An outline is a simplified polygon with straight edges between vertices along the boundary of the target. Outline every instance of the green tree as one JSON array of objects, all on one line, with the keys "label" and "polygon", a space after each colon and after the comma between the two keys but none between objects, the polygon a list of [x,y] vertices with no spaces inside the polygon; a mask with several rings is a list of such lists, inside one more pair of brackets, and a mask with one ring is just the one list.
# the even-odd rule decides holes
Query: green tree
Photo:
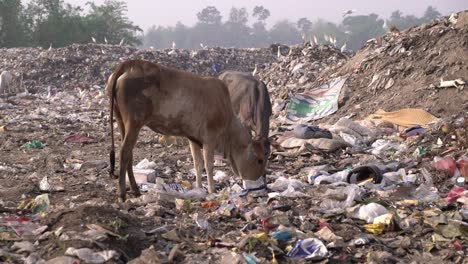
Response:
[{"label": "green tree", "polygon": [[432,6],[428,6],[422,18],[421,19],[421,23],[438,18],[442,15],[441,14],[436,8]]},{"label": "green tree", "polygon": [[137,36],[137,32],[142,32],[141,28],[133,24],[126,16],[127,6],[124,1],[111,0],[107,0],[101,5],[97,5],[93,2],[87,2],[90,8],[89,14],[85,18],[88,31],[88,41],[91,41],[91,37],[94,37],[99,43],[104,43],[104,39],[107,39],[109,44],[117,44],[124,40],[124,43],[128,45],[137,45],[141,44],[141,40]]},{"label": "green tree", "polygon": [[23,15],[24,23],[29,35],[29,44],[34,45],[39,45],[43,47],[47,47],[52,44],[54,47],[67,45],[73,43],[83,42],[86,35],[86,29],[81,16],[82,9],[79,7],[73,6],[69,4],[65,4],[63,0],[33,0],[28,3]]},{"label": "green tree", "polygon": [[270,15],[270,11],[262,6],[255,6],[253,10],[253,17],[257,18],[257,20],[261,22],[265,22],[265,21]]},{"label": "green tree", "polygon": [[224,24],[225,32],[224,41],[226,46],[233,47],[244,47],[250,44],[251,37],[250,33],[251,29],[247,24],[249,15],[246,8],[237,8],[233,7],[230,11],[228,21]]},{"label": "green tree", "polygon": [[349,16],[344,19],[342,23],[345,29],[349,31],[348,38],[348,42],[347,46],[349,49],[356,50],[360,48],[365,44],[367,40],[383,35],[385,32],[383,28],[384,21],[378,18],[378,15],[374,14],[357,16]]},{"label": "green tree", "polygon": [[172,42],[170,37],[172,34],[172,29],[168,27],[157,26],[151,26],[147,31],[144,36],[143,41],[143,46],[147,48],[149,47],[153,47],[157,49],[161,49],[170,47]]},{"label": "green tree", "polygon": [[297,26],[301,33],[305,34],[309,34],[312,28],[312,22],[308,19],[304,17],[305,18],[300,18],[297,22]]},{"label": "green tree", "polygon": [[235,24],[244,25],[246,25],[247,24],[249,15],[246,9],[247,8],[238,8],[232,7],[229,14],[229,18],[228,22]]},{"label": "green tree", "polygon": [[387,21],[387,24],[389,27],[394,26],[400,30],[404,30],[406,29],[420,24],[420,19],[413,15],[409,15],[403,16],[402,12],[398,10],[395,10],[397,11],[392,12],[390,17]]},{"label": "green tree", "polygon": [[190,28],[180,22],[177,22],[176,26],[172,29],[173,33],[173,41],[175,41],[180,48],[189,49],[198,48],[190,42]]},{"label": "green tree", "polygon": [[22,7],[20,0],[0,0],[0,47],[12,47],[26,44],[25,43],[25,35],[24,26],[21,21]]},{"label": "green tree", "polygon": [[269,33],[270,34],[270,38],[272,42],[277,42],[283,44],[291,45],[292,44],[296,44],[301,42],[301,38],[300,33],[296,27],[295,28],[295,24],[287,20],[283,20],[274,24],[272,28]]},{"label": "green tree", "polygon": [[256,47],[263,47],[268,45],[270,41],[270,38],[268,30],[266,28],[266,22],[265,24],[266,19],[270,16],[270,11],[262,6],[255,6],[252,12],[252,16],[257,19],[257,21],[253,23],[252,28],[251,35],[250,40],[251,38],[251,46]]},{"label": "green tree", "polygon": [[195,26],[191,30],[191,34],[189,34],[190,41],[192,48],[199,48],[201,44],[209,46],[222,46],[224,43],[225,33],[225,29],[221,23],[222,19],[221,13],[213,6],[208,6],[203,9],[199,12],[197,14],[198,21]]},{"label": "green tree", "polygon": [[260,22],[256,22],[252,25],[251,38],[252,43],[251,46],[254,47],[265,47],[269,45],[270,43],[270,38],[268,30],[266,28],[264,23]]},{"label": "green tree", "polygon": [[217,24],[217,25],[221,24],[221,21],[222,17],[220,12],[213,6],[208,6],[201,11],[197,13],[197,16],[199,23],[209,24],[213,25]]}]

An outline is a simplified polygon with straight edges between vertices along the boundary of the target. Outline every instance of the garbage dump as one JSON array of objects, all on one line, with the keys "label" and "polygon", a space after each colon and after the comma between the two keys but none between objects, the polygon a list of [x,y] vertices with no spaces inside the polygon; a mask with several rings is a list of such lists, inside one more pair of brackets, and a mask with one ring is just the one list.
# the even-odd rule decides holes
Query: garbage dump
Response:
[{"label": "garbage dump", "polygon": [[96,85],[103,87],[111,73],[120,62],[133,59],[141,59],[151,61],[203,75],[218,76],[220,72],[226,70],[247,71],[252,72],[255,68],[255,64],[263,64],[272,62],[276,58],[269,48],[234,49],[208,48],[194,51],[179,49],[155,50],[141,50],[133,47],[99,44],[90,44],[84,45],[74,44],[67,47],[49,50],[40,48],[22,48],[0,49],[0,60],[3,69],[7,69],[15,76],[13,85],[21,92],[27,90],[32,93],[38,90],[45,91],[50,86],[52,91],[73,88],[87,89]]},{"label": "garbage dump", "polygon": [[[300,263],[308,262],[405,263],[466,263],[468,252],[468,114],[466,110],[466,91],[460,81],[453,82],[454,87],[438,87],[441,77],[445,81],[467,77],[468,12],[460,12],[396,34],[389,33],[371,42],[354,56],[343,54],[329,46],[296,46],[277,58],[269,49],[259,50],[212,49],[193,57],[189,51],[145,51],[105,45],[77,45],[49,51],[36,49],[0,49],[1,57],[10,72],[23,77],[22,82],[29,92],[1,95],[0,101],[0,262],[9,263]],[[118,181],[109,177],[108,151],[110,147],[109,108],[103,86],[107,77],[119,61],[130,58],[145,58],[213,77],[212,63],[219,63],[221,67],[246,71],[258,67],[260,77],[267,83],[277,107],[270,131],[272,150],[266,177],[267,188],[247,192],[223,158],[214,164],[216,192],[208,195],[206,186],[197,189],[188,143],[163,145],[152,131],[143,127],[134,152],[133,165],[141,197],[129,196],[126,202],[118,202]],[[333,88],[329,102],[326,107],[310,103],[319,96],[315,89],[326,91]],[[232,62],[210,59],[232,57]],[[121,140],[116,135],[117,147]]]}]

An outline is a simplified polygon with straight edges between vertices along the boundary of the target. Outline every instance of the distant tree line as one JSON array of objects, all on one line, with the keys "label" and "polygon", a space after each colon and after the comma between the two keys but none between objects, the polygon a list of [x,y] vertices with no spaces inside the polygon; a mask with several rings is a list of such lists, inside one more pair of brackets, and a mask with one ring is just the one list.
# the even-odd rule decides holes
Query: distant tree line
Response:
[{"label": "distant tree line", "polygon": [[[419,18],[413,15],[405,15],[399,10],[393,12],[387,20],[380,18],[376,14],[364,15],[347,15],[339,25],[319,18],[313,22],[308,18],[301,18],[294,22],[286,19],[274,23],[270,29],[266,29],[266,21],[270,15],[270,11],[262,6],[254,7],[250,16],[249,11],[245,8],[232,7],[226,20],[224,22],[220,11],[213,6],[209,6],[197,13],[198,20],[194,26],[189,27],[179,22],[174,26],[165,27],[161,26],[152,26],[143,36],[143,47],[154,47],[155,49],[168,48],[175,44],[176,48],[197,49],[203,46],[242,47],[264,47],[273,43],[290,44],[296,44],[306,41],[314,41],[314,39],[319,43],[334,43],[341,48],[346,43],[347,50],[358,50],[368,40],[382,35],[392,26],[402,30],[441,16],[437,9],[431,6],[427,7],[425,13]],[[253,23],[249,26],[250,18]]]},{"label": "distant tree line", "polygon": [[128,45],[139,45],[143,42],[136,34],[143,31],[126,17],[127,9],[125,2],[113,0],[107,0],[101,5],[96,5],[93,1],[86,4],[90,10],[85,14],[82,7],[74,6],[66,3],[62,0],[31,0],[27,2],[19,0],[0,0],[0,47],[37,46],[48,47],[52,46],[57,47],[65,46],[74,43],[88,43],[94,40],[101,43],[118,44],[122,42]]},{"label": "distant tree line", "polygon": [[306,41],[316,41],[320,43],[334,43],[338,48],[346,44],[347,50],[357,50],[369,39],[380,36],[393,26],[401,30],[417,25],[441,15],[436,8],[429,6],[421,17],[405,15],[399,10],[393,12],[386,21],[375,14],[363,15],[348,15],[338,24],[319,19],[313,21],[305,17],[294,22],[287,19],[275,22],[271,28],[267,28],[266,23],[270,16],[270,11],[262,6],[255,6],[250,12],[245,8],[232,7],[227,18],[224,20],[219,10],[213,6],[206,7],[197,13],[197,23],[190,27],[179,22],[174,26],[153,26],[145,32],[128,19],[126,2],[117,0],[107,0],[100,6],[91,1],[86,3],[87,12],[81,7],[68,4],[61,0],[0,0],[0,47],[36,46],[49,47],[60,47],[75,43],[87,43],[91,42],[132,45],[158,49],[175,47],[189,49],[199,49],[206,46],[235,47],[266,47],[273,43],[296,44]]}]

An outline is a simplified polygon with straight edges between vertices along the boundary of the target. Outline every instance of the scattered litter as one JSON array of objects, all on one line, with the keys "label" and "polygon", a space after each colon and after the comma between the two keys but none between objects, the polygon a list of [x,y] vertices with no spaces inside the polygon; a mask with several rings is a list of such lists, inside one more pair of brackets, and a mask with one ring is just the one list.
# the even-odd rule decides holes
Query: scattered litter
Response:
[{"label": "scattered litter", "polygon": [[41,142],[37,140],[32,140],[34,141],[31,141],[27,143],[26,143],[19,148],[23,148],[30,149],[30,148],[39,149],[43,148],[43,146],[42,142]]},{"label": "scattered litter", "polygon": [[93,250],[88,248],[84,248],[76,249],[72,247],[68,247],[64,254],[71,256],[75,256],[87,263],[103,263],[112,259],[118,256],[120,255],[115,251],[113,250],[107,250],[98,252],[94,252]]},{"label": "scattered litter", "polygon": [[289,257],[296,258],[302,258],[310,260],[319,260],[327,257],[328,251],[324,244],[320,240],[313,238],[307,238],[309,239],[299,240],[296,244],[287,254]]}]

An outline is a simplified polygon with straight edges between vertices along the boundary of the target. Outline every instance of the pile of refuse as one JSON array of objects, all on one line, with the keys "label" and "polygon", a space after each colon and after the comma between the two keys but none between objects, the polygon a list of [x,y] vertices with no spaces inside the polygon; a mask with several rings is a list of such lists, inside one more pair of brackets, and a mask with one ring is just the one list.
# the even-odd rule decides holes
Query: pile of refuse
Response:
[{"label": "pile of refuse", "polygon": [[348,58],[347,54],[340,52],[340,50],[331,45],[312,45],[308,42],[301,45],[297,45],[289,47],[289,51],[286,56],[280,54],[278,60],[267,65],[263,65],[258,71],[258,78],[265,82],[273,99],[285,99],[291,94],[304,91],[313,88],[313,85],[317,79],[323,79],[322,72],[331,70],[341,66],[345,63]]},{"label": "pile of refuse", "polygon": [[352,116],[362,119],[378,111],[392,111],[404,108],[420,108],[438,116],[449,116],[468,109],[466,84],[468,73],[468,42],[466,38],[468,31],[468,11],[453,14],[401,32],[392,31],[376,39],[369,40],[366,46],[351,57],[341,52],[331,45],[317,46],[308,43],[290,48],[289,54],[280,56],[279,61],[262,68],[258,73],[259,78],[266,83],[270,91],[273,105],[274,127],[282,125],[315,121],[320,119],[322,123],[333,123],[343,116]]},{"label": "pile of refuse", "polygon": [[360,119],[380,109],[388,111],[409,107],[414,108],[420,108],[437,115],[449,116],[468,109],[466,84],[468,73],[468,42],[466,37],[468,33],[468,11],[463,11],[449,16],[436,19],[419,26],[411,28],[401,32],[395,31],[390,32],[378,38],[369,40],[366,46],[357,52],[346,64],[339,68],[327,73],[328,78],[315,84],[317,86],[330,81],[336,76],[349,76],[342,90],[338,114],[325,120],[335,121],[342,115],[354,114]]},{"label": "pile of refuse", "polygon": [[209,48],[193,51],[178,49],[156,50],[141,50],[133,47],[97,44],[89,44],[83,45],[75,44],[70,46],[55,49],[29,48],[0,49],[0,60],[1,66],[0,71],[10,71],[15,77],[15,84],[19,92],[26,90],[32,92],[49,87],[60,90],[72,88],[88,89],[96,85],[103,87],[107,79],[118,64],[123,61],[133,59],[143,59],[203,75],[216,76],[222,71],[226,70],[247,71],[253,71],[256,64],[269,63],[276,59],[269,48],[257,49],[239,49]]}]

